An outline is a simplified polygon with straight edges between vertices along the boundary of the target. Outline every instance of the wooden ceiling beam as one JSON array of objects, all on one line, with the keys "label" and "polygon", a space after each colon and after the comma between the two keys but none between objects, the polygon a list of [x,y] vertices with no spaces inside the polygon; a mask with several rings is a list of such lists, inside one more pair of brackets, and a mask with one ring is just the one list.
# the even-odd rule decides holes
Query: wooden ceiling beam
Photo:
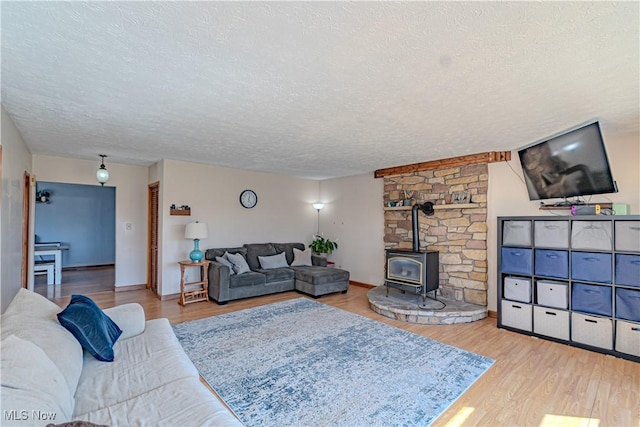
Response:
[{"label": "wooden ceiling beam", "polygon": [[380,178],[388,176],[406,174],[428,170],[462,166],[483,163],[490,163],[511,160],[511,151],[494,151],[469,155],[418,163],[381,169],[374,171],[374,178]]}]

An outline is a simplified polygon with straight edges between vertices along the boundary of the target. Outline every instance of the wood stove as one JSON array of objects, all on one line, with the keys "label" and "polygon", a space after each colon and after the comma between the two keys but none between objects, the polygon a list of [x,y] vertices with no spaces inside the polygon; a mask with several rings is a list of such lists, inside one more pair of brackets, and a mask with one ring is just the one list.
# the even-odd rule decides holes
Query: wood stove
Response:
[{"label": "wood stove", "polygon": [[403,291],[422,295],[422,307],[426,304],[427,293],[436,290],[439,286],[439,255],[437,251],[420,251],[419,244],[418,210],[422,210],[427,215],[433,215],[433,204],[429,202],[421,205],[414,205],[412,209],[413,250],[391,249],[386,249],[385,284],[388,294],[390,286]]}]

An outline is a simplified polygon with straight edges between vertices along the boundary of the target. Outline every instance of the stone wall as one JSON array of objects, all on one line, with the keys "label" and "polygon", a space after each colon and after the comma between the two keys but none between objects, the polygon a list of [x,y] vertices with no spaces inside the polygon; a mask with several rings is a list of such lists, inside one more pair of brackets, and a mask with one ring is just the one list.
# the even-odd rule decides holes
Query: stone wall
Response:
[{"label": "stone wall", "polygon": [[[439,252],[440,272],[440,293],[446,297],[487,306],[487,254],[486,250],[487,220],[486,198],[488,186],[488,165],[484,163],[457,167],[453,167],[386,177],[384,179],[385,231],[385,248],[412,249],[411,207],[401,208],[387,208],[389,202],[404,199],[404,191],[413,191],[414,203],[432,202],[436,204],[434,216],[426,216],[423,212],[418,212],[420,231],[419,241],[421,250],[435,250]],[[467,190],[471,195],[471,203],[478,205],[470,208],[459,208],[451,204],[442,205],[453,193]]]}]

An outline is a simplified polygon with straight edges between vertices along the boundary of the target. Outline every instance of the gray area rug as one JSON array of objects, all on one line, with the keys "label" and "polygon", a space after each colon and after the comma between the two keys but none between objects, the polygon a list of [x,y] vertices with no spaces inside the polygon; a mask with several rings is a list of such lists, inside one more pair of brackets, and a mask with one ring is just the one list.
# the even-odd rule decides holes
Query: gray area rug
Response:
[{"label": "gray area rug", "polygon": [[304,298],[300,298],[175,325],[174,330],[185,351],[208,383],[247,426],[424,426],[430,424],[445,410],[492,365],[493,360],[330,306]]}]

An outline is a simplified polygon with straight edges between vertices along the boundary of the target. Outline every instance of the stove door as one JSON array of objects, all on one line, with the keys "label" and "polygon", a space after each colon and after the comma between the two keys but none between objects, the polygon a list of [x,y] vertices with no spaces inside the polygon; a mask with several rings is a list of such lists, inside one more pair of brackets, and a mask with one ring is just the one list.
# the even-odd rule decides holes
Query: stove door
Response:
[{"label": "stove door", "polygon": [[401,282],[418,285],[422,285],[423,281],[423,263],[419,260],[406,256],[390,255],[387,261],[387,280]]}]

